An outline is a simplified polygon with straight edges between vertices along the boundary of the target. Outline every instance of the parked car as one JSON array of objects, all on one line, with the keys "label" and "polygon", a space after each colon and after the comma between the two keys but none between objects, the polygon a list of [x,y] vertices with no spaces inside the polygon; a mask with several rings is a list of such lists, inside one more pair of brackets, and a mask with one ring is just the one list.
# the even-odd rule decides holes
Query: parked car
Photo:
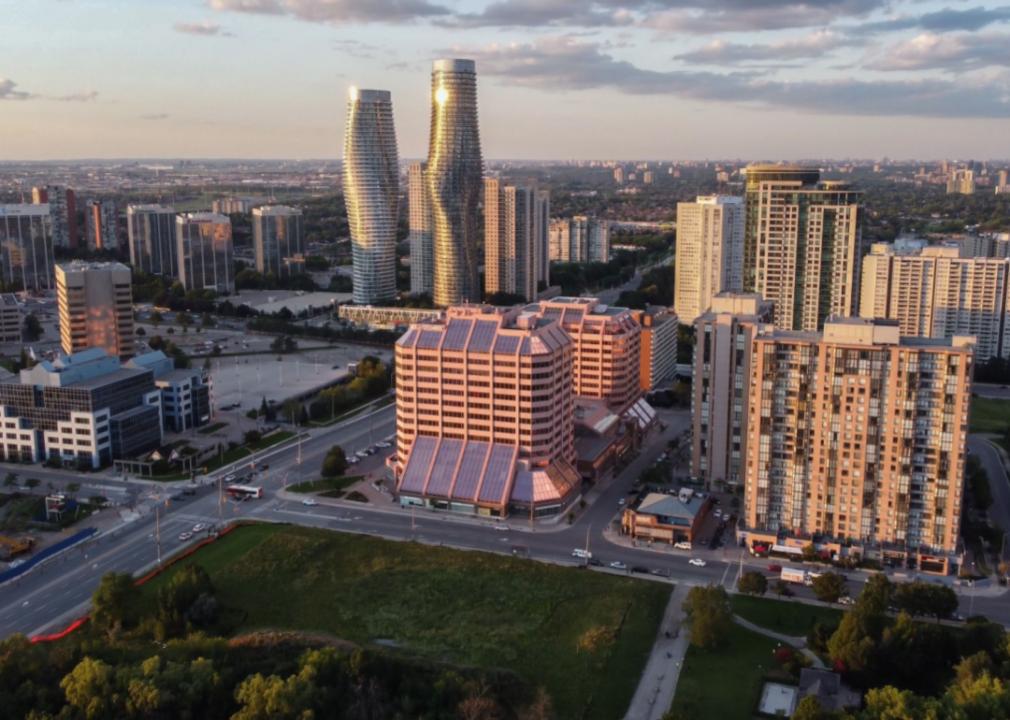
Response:
[{"label": "parked car", "polygon": [[193,533],[197,533],[201,532],[206,529],[206,525],[203,523],[198,523],[193,526],[192,531]]},{"label": "parked car", "polygon": [[707,565],[706,561],[700,558],[693,558],[689,560],[689,564],[698,567],[704,567]]},{"label": "parked car", "polygon": [[673,547],[680,550],[688,550],[688,551],[692,549],[692,544],[687,541],[680,541],[675,543]]},{"label": "parked car", "polygon": [[854,604],[854,599],[847,595],[845,595],[838,598],[838,603],[842,605],[848,606]]},{"label": "parked car", "polygon": [[192,537],[192,533],[187,531],[188,532],[182,532],[178,537],[179,541],[184,542],[190,540]]},{"label": "parked car", "polygon": [[637,565],[631,567],[631,572],[636,573],[648,574],[649,569],[643,566]]},{"label": "parked car", "polygon": [[769,564],[767,567],[767,571],[775,573],[780,573],[782,570],[782,566],[778,564]]},{"label": "parked car", "polygon": [[315,500],[311,498],[307,498],[302,501],[303,506],[317,506],[319,503]]},{"label": "parked car", "polygon": [[614,561],[609,563],[609,567],[616,570],[626,570],[628,566],[622,562],[618,561]]}]

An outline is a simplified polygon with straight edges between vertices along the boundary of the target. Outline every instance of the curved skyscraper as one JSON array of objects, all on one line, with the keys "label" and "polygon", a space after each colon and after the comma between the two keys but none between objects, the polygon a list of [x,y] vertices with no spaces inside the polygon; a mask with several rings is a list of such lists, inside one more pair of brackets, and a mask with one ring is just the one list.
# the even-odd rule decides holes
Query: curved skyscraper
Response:
[{"label": "curved skyscraper", "polygon": [[432,224],[434,279],[433,302],[438,306],[480,301],[478,269],[479,228],[478,215],[483,185],[483,168],[477,116],[476,76],[474,61],[462,59],[440,59],[433,63],[431,82],[432,102],[428,161],[425,169]]},{"label": "curved skyscraper", "polygon": [[398,160],[390,93],[382,90],[361,90],[351,87],[349,97],[343,163],[343,185],[351,237],[353,268],[353,301],[357,304],[376,304],[396,297],[396,238],[399,189]]}]

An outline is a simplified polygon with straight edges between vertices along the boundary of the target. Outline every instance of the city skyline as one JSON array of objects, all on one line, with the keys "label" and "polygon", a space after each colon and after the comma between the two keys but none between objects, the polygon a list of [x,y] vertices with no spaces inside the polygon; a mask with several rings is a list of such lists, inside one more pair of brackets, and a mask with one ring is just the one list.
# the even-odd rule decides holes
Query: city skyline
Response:
[{"label": "city skyline", "polygon": [[[427,111],[423,79],[432,59],[442,56],[474,58],[481,81],[481,125],[486,157],[519,159],[670,158],[674,159],[856,157],[986,158],[988,138],[1005,131],[1010,118],[1005,51],[1010,10],[989,3],[967,8],[947,2],[896,0],[773,1],[754,8],[733,0],[644,0],[532,3],[519,0],[383,2],[304,0],[218,0],[130,5],[119,0],[8,2],[10,56],[0,68],[0,100],[7,130],[20,138],[6,160],[152,157],[339,158],[343,100],[350,85],[388,88],[397,99],[399,144],[404,158],[424,157]],[[100,21],[110,12],[144,33],[118,33]],[[272,47],[269,64],[261,61],[264,45]]]}]

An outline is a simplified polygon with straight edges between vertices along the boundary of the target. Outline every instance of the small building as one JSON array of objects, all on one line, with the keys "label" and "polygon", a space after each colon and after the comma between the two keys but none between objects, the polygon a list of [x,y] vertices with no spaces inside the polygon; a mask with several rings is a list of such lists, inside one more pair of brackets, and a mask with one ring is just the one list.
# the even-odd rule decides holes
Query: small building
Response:
[{"label": "small building", "polygon": [[129,362],[127,366],[150,369],[154,373],[155,385],[161,392],[161,404],[165,429],[175,432],[182,432],[207,424],[211,417],[211,380],[203,370],[193,368],[185,369],[175,369],[173,360],[160,351],[140,355]]},{"label": "small building", "polygon": [[797,703],[807,696],[814,696],[823,710],[827,712],[840,712],[852,708],[858,708],[861,704],[861,694],[845,685],[838,673],[822,669],[808,668],[802,668],[800,676]]},{"label": "small building", "polygon": [[684,541],[693,542],[703,523],[711,507],[711,499],[701,498],[689,488],[683,488],[675,495],[660,493],[649,493],[636,508],[629,508],[624,511],[622,518],[622,532],[634,538],[673,543]]}]

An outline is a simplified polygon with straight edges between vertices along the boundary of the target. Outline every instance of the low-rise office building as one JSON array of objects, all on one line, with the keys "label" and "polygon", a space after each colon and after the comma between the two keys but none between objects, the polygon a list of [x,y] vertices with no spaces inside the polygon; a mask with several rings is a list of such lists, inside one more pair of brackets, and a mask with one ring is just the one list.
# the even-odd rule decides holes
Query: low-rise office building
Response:
[{"label": "low-rise office building", "polygon": [[161,390],[161,404],[164,428],[173,432],[184,432],[206,424],[210,421],[212,410],[211,381],[205,371],[197,368],[175,369],[173,360],[160,351],[155,351],[138,356],[129,362],[128,366],[152,370],[155,384]]},{"label": "low-rise office building", "polygon": [[674,544],[680,542],[692,542],[696,539],[711,508],[711,499],[700,497],[687,487],[675,495],[655,492],[647,494],[636,507],[625,509],[622,515],[622,533],[636,539]]},{"label": "low-rise office building", "polygon": [[22,461],[50,460],[96,468],[109,464],[113,459],[128,458],[157,447],[162,442],[161,396],[150,370],[120,366],[119,360],[96,348],[48,361],[41,361],[30,369],[22,370],[19,377],[0,380],[0,405],[3,417],[3,458]]}]

